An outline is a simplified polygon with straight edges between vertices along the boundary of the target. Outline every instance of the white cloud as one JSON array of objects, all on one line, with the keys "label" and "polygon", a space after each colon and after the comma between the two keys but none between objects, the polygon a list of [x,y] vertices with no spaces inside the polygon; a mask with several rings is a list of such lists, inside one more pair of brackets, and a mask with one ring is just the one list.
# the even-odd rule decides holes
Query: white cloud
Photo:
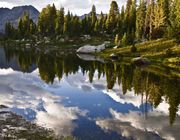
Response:
[{"label": "white cloud", "polygon": [[[28,5],[32,5],[36,7],[39,11],[48,4],[53,4],[53,3],[58,7],[56,8],[60,8],[61,6],[65,7],[66,10],[70,10],[71,11],[75,14],[81,15],[85,13],[89,13],[90,9],[91,11],[91,7],[94,3],[95,7],[96,5],[97,11],[99,14],[102,10],[105,14],[106,13],[109,11],[109,6],[112,0],[37,0],[39,1],[35,0],[0,0],[0,7],[7,7],[12,8],[14,6]],[[126,0],[117,0],[117,3],[119,4],[119,8],[120,7],[125,4]]]}]

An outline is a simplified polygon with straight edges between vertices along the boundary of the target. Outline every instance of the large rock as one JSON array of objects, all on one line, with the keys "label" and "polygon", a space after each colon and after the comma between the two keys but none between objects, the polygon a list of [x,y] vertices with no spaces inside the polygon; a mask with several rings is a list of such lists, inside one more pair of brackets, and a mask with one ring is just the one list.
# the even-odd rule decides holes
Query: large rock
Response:
[{"label": "large rock", "polygon": [[150,64],[150,60],[146,58],[140,57],[136,57],[138,58],[133,58],[132,61],[133,64],[140,66],[145,65],[149,65]]},{"label": "large rock", "polygon": [[84,46],[79,48],[77,51],[77,53],[97,53],[103,51],[105,48],[105,44],[103,44],[101,45],[96,46],[86,45]]}]

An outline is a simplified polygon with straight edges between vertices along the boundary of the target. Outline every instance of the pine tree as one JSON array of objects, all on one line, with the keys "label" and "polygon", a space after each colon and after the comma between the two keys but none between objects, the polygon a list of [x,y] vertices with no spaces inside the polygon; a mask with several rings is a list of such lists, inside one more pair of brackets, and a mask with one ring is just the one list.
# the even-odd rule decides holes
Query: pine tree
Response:
[{"label": "pine tree", "polygon": [[36,24],[32,21],[34,20],[30,19],[30,23],[29,27],[30,25],[29,29],[30,35],[32,35],[36,34]]},{"label": "pine tree", "polygon": [[111,25],[110,18],[108,16],[105,23],[106,31],[106,33],[111,33],[112,29],[111,31]]},{"label": "pine tree", "polygon": [[125,14],[125,19],[124,23],[125,27],[125,32],[130,32],[131,25],[130,24],[130,15],[132,3],[132,0],[127,0]]},{"label": "pine tree", "polygon": [[29,13],[25,12],[22,18],[23,24],[23,29],[24,27],[23,31],[24,29],[24,35],[22,35],[26,38],[28,38],[30,33],[29,31],[30,27],[30,22]]},{"label": "pine tree", "polygon": [[69,13],[65,16],[64,23],[63,33],[66,35],[70,35],[70,28],[71,24],[70,21],[71,23],[71,18],[70,11],[67,12]]},{"label": "pine tree", "polygon": [[154,11],[154,19],[153,23],[155,27],[155,29],[161,28],[160,27],[165,25],[165,17],[164,12],[162,6],[163,8],[163,4],[161,0],[159,0],[155,6]]},{"label": "pine tree", "polygon": [[170,0],[162,0],[162,7],[165,18],[165,24],[167,27],[170,23],[169,19],[170,9],[169,10],[170,6]]},{"label": "pine tree", "polygon": [[170,18],[169,16],[171,31],[171,36],[176,38],[178,42],[179,40],[180,42],[180,2],[179,0],[175,0],[173,1],[172,1],[170,13]]},{"label": "pine tree", "polygon": [[81,34],[81,24],[78,16],[75,16],[71,18],[71,33],[72,31],[71,35],[76,36]]},{"label": "pine tree", "polygon": [[101,33],[103,33],[104,20],[104,16],[103,12],[101,12],[99,20],[96,21],[95,28],[96,32],[99,31]]},{"label": "pine tree", "polygon": [[60,11],[57,12],[56,26],[56,34],[58,35],[62,35],[63,34],[64,20],[64,8],[62,7],[61,6]]},{"label": "pine tree", "polygon": [[155,3],[154,11],[153,22],[152,20],[154,28],[153,34],[153,38],[159,38],[163,36],[164,32],[165,22],[165,18],[166,20],[165,15],[163,9],[163,5],[162,0],[158,0],[156,4]]},{"label": "pine tree", "polygon": [[46,23],[45,16],[47,12],[46,13],[46,8],[43,8],[39,16],[38,21],[38,31],[40,34],[40,35],[44,36],[46,33],[46,25],[47,27]]},{"label": "pine tree", "polygon": [[18,25],[18,30],[21,37],[25,34],[25,31],[24,31],[22,18],[20,18]]},{"label": "pine tree", "polygon": [[146,38],[151,40],[152,39],[153,27],[153,21],[154,11],[154,7],[155,3],[154,0],[151,0],[150,3],[148,3],[146,15],[145,24],[145,30]]},{"label": "pine tree", "polygon": [[118,32],[121,37],[123,33],[123,19],[121,19],[121,14],[119,14],[117,21],[117,28],[116,26],[117,34]]},{"label": "pine tree", "polygon": [[91,17],[87,16],[85,16],[85,17],[82,21],[82,30],[84,34],[90,34],[92,32],[91,27],[92,27],[91,24],[91,20],[92,22]]},{"label": "pine tree", "polygon": [[96,9],[95,5],[92,6],[91,15],[91,28],[93,32],[94,30],[97,19],[96,13]]},{"label": "pine tree", "polygon": [[145,25],[146,11],[146,4],[144,0],[141,0],[140,3],[140,4],[137,10],[137,14],[136,17],[137,15],[136,22],[136,35],[137,39],[143,39],[145,35]]},{"label": "pine tree", "polygon": [[82,32],[83,34],[87,34],[87,30],[88,26],[87,24],[88,24],[86,15],[82,20]]},{"label": "pine tree", "polygon": [[131,33],[133,39],[134,38],[135,38],[136,24],[136,0],[133,0],[131,8],[130,17],[130,28],[129,32]]},{"label": "pine tree", "polygon": [[18,27],[18,31],[20,35],[21,38],[28,38],[32,36],[34,33],[35,35],[36,29],[36,25],[33,21],[31,18],[30,20],[29,13],[25,12],[21,18],[19,20]]},{"label": "pine tree", "polygon": [[56,8],[54,4],[52,5],[54,6],[48,5],[46,6],[48,7],[43,8],[43,9],[39,16],[38,23],[38,29],[41,35],[44,36],[50,36],[54,35],[55,31],[57,15],[56,12]]},{"label": "pine tree", "polygon": [[121,28],[121,32],[122,32],[121,36],[125,33],[126,29],[125,20],[125,11],[124,6],[122,6],[120,16],[122,17],[120,18],[122,23]]},{"label": "pine tree", "polygon": [[107,17],[107,13],[104,17],[103,24],[102,23],[102,28],[104,33],[107,33],[106,23],[108,15]]},{"label": "pine tree", "polygon": [[117,24],[117,19],[119,14],[119,10],[118,5],[116,1],[112,1],[110,7],[110,9],[107,21],[106,22],[106,27],[109,33],[115,32],[115,28]]},{"label": "pine tree", "polygon": [[56,8],[54,4],[53,4],[51,8],[50,6],[49,13],[49,26],[48,33],[51,37],[52,34],[53,36],[55,32],[56,22],[57,17]]}]

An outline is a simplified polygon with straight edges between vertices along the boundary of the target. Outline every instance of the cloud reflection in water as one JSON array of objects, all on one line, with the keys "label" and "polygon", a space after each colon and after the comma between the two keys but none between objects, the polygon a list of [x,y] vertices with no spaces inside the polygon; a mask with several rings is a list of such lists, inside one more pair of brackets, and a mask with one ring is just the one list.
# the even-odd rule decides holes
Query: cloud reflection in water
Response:
[{"label": "cloud reflection in water", "polygon": [[[178,130],[180,129],[180,119],[178,116],[176,121],[172,127],[169,125],[168,110],[169,106],[165,101],[160,104],[156,109],[152,110],[148,110],[148,117],[144,120],[144,114],[140,113],[140,108],[142,104],[140,95],[134,95],[133,92],[127,92],[125,96],[122,93],[122,88],[117,83],[112,90],[106,90],[107,84],[104,76],[100,79],[97,78],[97,73],[95,73],[93,83],[89,83],[87,75],[83,76],[83,75],[80,71],[74,75],[70,75],[67,77],[63,77],[60,84],[56,78],[53,85],[48,85],[43,82],[38,75],[39,71],[37,70],[32,73],[28,74],[24,74],[20,72],[13,71],[12,69],[0,69],[0,104],[8,106],[18,112],[20,109],[25,112],[19,112],[23,115],[31,115],[30,113],[34,112],[34,121],[38,124],[55,130],[56,134],[61,135],[71,135],[74,130],[77,126],[74,122],[80,116],[84,116],[89,117],[87,114],[87,108],[80,109],[80,105],[78,106],[73,105],[73,99],[71,102],[71,106],[65,106],[60,102],[64,99],[59,92],[62,92],[61,88],[63,82],[66,82],[72,89],[76,88],[84,92],[81,93],[92,93],[101,94],[101,96],[110,97],[111,100],[104,100],[96,102],[93,100],[88,100],[85,102],[90,102],[89,106],[94,103],[98,103],[93,109],[98,108],[102,109],[105,105],[103,103],[109,102],[113,103],[108,105],[104,109],[108,111],[111,114],[112,118],[107,118],[107,115],[100,119],[98,116],[94,116],[98,118],[90,118],[92,122],[94,119],[96,124],[100,128],[105,131],[115,131],[121,135],[128,138],[141,139],[160,139],[160,137],[168,139],[176,139],[180,137]],[[127,110],[130,108],[126,108],[126,114],[118,110],[113,109],[119,105],[117,105],[109,111],[108,107],[113,105],[113,104],[120,104],[124,107],[129,104],[130,104],[139,110]],[[88,97],[96,95],[88,95]],[[67,94],[66,99],[69,99]],[[88,113],[96,113],[94,112],[88,112]],[[102,99],[108,99],[103,97]]]},{"label": "cloud reflection in water", "polygon": [[66,107],[59,103],[63,99],[59,96],[55,95],[47,90],[45,90],[45,87],[48,88],[46,84],[38,77],[38,70],[37,70],[30,74],[24,74],[20,72],[16,72],[11,69],[1,69],[0,72],[0,103],[1,105],[5,105],[17,111],[23,110],[25,112],[18,112],[16,113],[20,113],[28,115],[32,115],[26,113],[32,113],[30,112],[26,111],[30,109],[34,111],[36,115],[34,120],[37,124],[45,126],[54,130],[55,130],[56,134],[61,135],[71,135],[71,133],[75,127],[75,125],[72,121],[78,119],[78,116],[84,116],[86,115],[86,111],[82,111],[77,107]]}]

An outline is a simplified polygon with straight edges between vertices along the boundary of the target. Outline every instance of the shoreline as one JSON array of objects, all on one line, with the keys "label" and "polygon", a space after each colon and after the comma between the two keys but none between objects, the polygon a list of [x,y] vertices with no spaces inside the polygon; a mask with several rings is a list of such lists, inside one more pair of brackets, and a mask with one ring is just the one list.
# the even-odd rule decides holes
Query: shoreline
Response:
[{"label": "shoreline", "polygon": [[[152,63],[160,63],[164,65],[168,66],[172,68],[176,68],[180,69],[180,43],[176,43],[175,39],[168,40],[170,39],[159,39],[135,44],[136,50],[135,52],[132,52],[131,48],[132,46],[123,47],[117,48],[113,48],[113,41],[109,39],[108,41],[109,41],[105,50],[101,52],[97,53],[91,53],[91,55],[94,55],[100,57],[107,60],[111,60],[110,55],[114,54],[115,55],[117,56],[117,60],[113,60],[113,61],[117,61],[121,60],[129,62],[131,62],[133,58],[135,58],[140,57],[149,59]],[[35,49],[40,51],[49,52],[49,50],[54,50],[58,51],[63,50],[69,50],[74,52],[79,48],[83,46],[88,44],[98,46],[96,45],[102,44],[107,41],[107,38],[105,39],[98,37],[99,38],[92,37],[91,39],[82,41],[81,39],[72,41],[57,43],[52,41],[47,43],[43,43],[38,45],[36,43],[34,44],[29,45],[29,41],[18,42],[15,40],[0,41],[0,44],[11,47],[12,46],[28,49],[34,48]]]},{"label": "shoreline", "polygon": [[102,52],[101,52],[96,55],[100,56],[105,59],[110,59],[110,55],[113,54],[117,56],[118,57],[117,61],[120,59],[122,59],[126,61],[130,61],[134,58],[136,58],[140,57],[149,59],[152,63],[160,63],[171,67],[175,67],[180,69],[180,44],[178,43],[173,39],[170,40],[166,39],[159,39],[157,40],[147,41],[142,43],[136,44],[135,43],[136,50],[137,48],[136,52],[132,52],[131,49],[132,46],[130,46],[119,48],[114,49],[114,48],[107,49]]}]

